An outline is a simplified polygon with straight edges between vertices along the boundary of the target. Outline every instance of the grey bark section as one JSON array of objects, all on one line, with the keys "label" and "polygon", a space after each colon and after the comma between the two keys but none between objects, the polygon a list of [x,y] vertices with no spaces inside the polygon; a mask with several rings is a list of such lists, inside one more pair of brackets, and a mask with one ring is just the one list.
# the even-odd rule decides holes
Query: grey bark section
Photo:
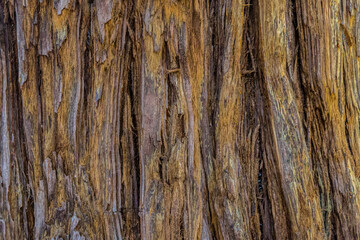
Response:
[{"label": "grey bark section", "polygon": [[26,53],[25,51],[26,47],[23,25],[24,18],[23,17],[25,14],[22,4],[19,4],[20,0],[16,0],[15,6],[16,12],[16,29],[17,35],[16,42],[17,40],[18,58],[18,70],[19,74],[18,76],[18,80],[21,86],[26,82],[28,74],[27,72]]},{"label": "grey bark section", "polygon": [[58,15],[62,15],[61,14],[64,8],[68,7],[68,5],[70,2],[70,0],[54,0],[53,2],[53,6],[56,10]]}]

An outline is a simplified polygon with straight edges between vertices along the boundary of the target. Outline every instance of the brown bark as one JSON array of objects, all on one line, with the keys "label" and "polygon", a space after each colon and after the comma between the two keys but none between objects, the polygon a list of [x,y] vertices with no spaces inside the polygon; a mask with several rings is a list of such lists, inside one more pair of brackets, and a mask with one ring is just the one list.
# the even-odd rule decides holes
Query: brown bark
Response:
[{"label": "brown bark", "polygon": [[360,2],[355,0],[131,0],[126,1],[112,0],[0,0],[0,9],[0,231],[2,239],[276,239],[360,239],[360,141],[359,118]]}]

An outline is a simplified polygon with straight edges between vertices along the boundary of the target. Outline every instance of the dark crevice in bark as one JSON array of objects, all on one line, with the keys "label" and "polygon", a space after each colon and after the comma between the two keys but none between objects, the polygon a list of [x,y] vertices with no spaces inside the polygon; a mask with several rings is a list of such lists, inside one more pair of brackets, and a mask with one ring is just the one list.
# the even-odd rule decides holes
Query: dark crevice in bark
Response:
[{"label": "dark crevice in bark", "polygon": [[[37,60],[35,64],[36,80],[37,99],[38,113],[38,131],[39,156],[41,166],[44,160],[43,139],[44,133],[43,126],[43,113],[44,109],[42,95],[42,72],[40,64],[40,58],[42,58],[42,56],[40,55],[38,50],[40,38],[39,37],[35,50],[36,54],[35,55]],[[40,14],[40,3],[37,3],[36,11],[35,12],[38,23],[36,25],[38,29],[37,31],[40,32],[41,15]],[[42,174],[44,177],[44,173],[42,170]],[[45,181],[47,180],[45,179],[40,179]]]},{"label": "dark crevice in bark", "polygon": [[[82,104],[84,111],[82,111],[83,113],[83,119],[91,119],[92,109],[90,109],[91,104],[93,97],[92,99],[93,80],[93,76],[92,69],[90,66],[94,66],[94,62],[92,48],[93,43],[90,41],[91,27],[91,23],[89,23],[89,29],[87,35],[87,42],[85,46],[84,57],[84,66],[88,66],[84,68],[84,72],[83,79],[84,82],[82,90],[83,91],[82,96]],[[87,143],[90,138],[91,131],[91,127],[89,121],[83,122],[84,129],[86,129],[85,138],[85,139]],[[87,148],[85,148],[84,152],[86,152]],[[90,22],[92,21],[90,17]]]},{"label": "dark crevice in bark", "polygon": [[273,232],[273,221],[271,211],[271,204],[267,195],[267,186],[266,171],[264,161],[265,142],[263,138],[267,137],[262,133],[267,130],[263,126],[264,118],[264,111],[266,111],[266,107],[263,102],[263,91],[267,91],[263,85],[264,78],[261,71],[261,60],[259,48],[260,44],[259,33],[260,26],[259,17],[258,1],[250,1],[250,0],[245,3],[245,18],[242,53],[243,59],[241,72],[244,83],[244,89],[246,89],[244,96],[245,100],[245,107],[247,115],[244,122],[246,136],[249,131],[254,131],[259,125],[259,133],[256,142],[254,152],[254,158],[257,162],[257,169],[256,202],[257,206],[256,207],[259,215],[258,226],[255,228],[259,229],[259,236],[252,236],[255,238],[266,239],[270,239],[274,237]]},{"label": "dark crevice in bark", "polygon": [[212,151],[214,159],[216,156],[216,151],[217,145],[215,140],[215,136],[216,128],[215,130],[217,111],[214,110],[217,108],[216,103],[218,102],[219,94],[220,90],[218,90],[217,82],[218,66],[218,57],[217,53],[218,49],[217,38],[218,34],[216,34],[217,10],[215,3],[218,1],[210,1],[209,6],[210,6],[209,19],[210,22],[209,25],[211,37],[211,45],[213,49],[211,52],[210,66],[209,73],[209,83],[207,89],[207,93],[206,93],[209,97],[207,105],[207,109],[210,109],[208,116],[208,121],[210,125],[209,131],[209,135],[213,137],[210,140],[213,145]]},{"label": "dark crevice in bark", "polygon": [[260,235],[260,239],[265,239],[264,236],[264,227],[268,227],[263,225],[265,221],[265,224],[269,224],[269,223],[264,216],[264,213],[262,209],[264,209],[263,204],[264,206],[264,198],[265,196],[264,189],[266,186],[264,179],[265,177],[265,171],[263,171],[264,162],[263,159],[262,153],[263,149],[261,148],[262,142],[261,137],[261,133],[260,133],[258,142],[259,148],[259,158],[258,156],[259,162],[258,180],[257,203],[257,207],[259,214],[259,221]]},{"label": "dark crevice in bark", "polygon": [[139,154],[140,150],[139,145],[138,132],[135,131],[138,129],[138,118],[136,114],[136,105],[137,101],[136,98],[137,94],[134,76],[133,72],[134,70],[134,61],[129,64],[131,69],[129,73],[128,84],[128,88],[127,90],[130,98],[131,106],[131,116],[132,124],[131,122],[132,127],[131,131],[133,144],[133,159],[131,159],[131,163],[133,186],[133,199],[134,215],[134,219],[137,219],[136,223],[133,227],[133,231],[136,236],[140,236],[140,212],[143,211],[140,207],[140,170],[140,159]]},{"label": "dark crevice in bark", "polygon": [[296,0],[290,0],[290,6],[291,15],[289,20],[291,25],[293,37],[293,48],[289,49],[294,51],[293,55],[293,59],[290,59],[293,68],[291,71],[293,76],[291,77],[294,82],[295,86],[292,87],[295,89],[295,94],[301,96],[296,96],[299,98],[302,105],[298,107],[299,114],[302,119],[301,125],[302,125],[306,144],[309,150],[310,149],[309,140],[310,142],[309,135],[309,128],[307,124],[307,115],[308,115],[307,111],[308,109],[307,105],[306,90],[303,81],[301,72],[303,71],[302,69],[300,49],[301,45],[300,44],[300,38],[298,22],[298,14],[300,15],[301,9],[300,9]]},{"label": "dark crevice in bark", "polygon": [[185,240],[185,230],[184,221],[181,221],[180,228],[180,236],[182,240]]},{"label": "dark crevice in bark", "polygon": [[[253,0],[251,7],[252,12],[251,14],[255,20],[251,26],[255,29],[254,35],[257,37],[255,50],[256,62],[258,67],[257,74],[259,83],[258,87],[261,97],[261,101],[260,120],[262,128],[261,134],[263,141],[263,156],[264,162],[263,171],[274,171],[275,175],[270,176],[273,182],[272,185],[276,185],[280,189],[278,198],[281,201],[275,204],[283,205],[283,210],[287,220],[285,223],[286,227],[285,234],[289,239],[293,239],[291,228],[292,224],[290,220],[290,214],[286,193],[282,185],[283,180],[281,174],[278,174],[281,172],[276,163],[274,168],[273,164],[280,160],[278,154],[275,150],[276,147],[269,149],[269,146],[276,144],[276,134],[272,125],[275,118],[268,87],[270,79],[266,79],[264,74],[266,70],[265,66],[264,53],[266,51],[263,47],[260,41],[261,36],[260,36],[262,27],[259,21],[261,19],[260,12],[260,2],[257,0]],[[263,206],[269,207],[270,217],[266,220],[269,222],[263,222],[263,233],[267,232],[271,232],[271,236],[264,236],[264,238],[272,238],[276,237],[276,232],[280,229],[274,229],[274,218],[273,213],[271,210],[271,202],[275,200],[265,198],[263,201]],[[272,194],[271,190],[266,188],[266,191],[268,195]],[[265,229],[264,226],[271,226],[272,230]],[[264,183],[263,185],[268,186]]]},{"label": "dark crevice in bark", "polygon": [[[345,64],[343,64],[343,76],[344,88],[345,98],[344,96],[345,102],[344,106],[341,107],[345,110],[340,112],[343,114],[345,114],[345,136],[349,151],[350,151],[351,155],[352,157],[353,155],[353,153],[350,140],[349,131],[349,124],[347,116],[348,116],[347,112],[348,106],[349,108],[348,103],[346,99],[347,98],[346,95],[348,89],[346,78],[346,71]],[[338,94],[339,101],[337,102],[341,102],[341,94],[339,90],[339,96]],[[354,165],[356,165],[356,161],[355,163],[354,161]],[[355,159],[353,160],[355,161]]]},{"label": "dark crevice in bark", "polygon": [[[171,111],[172,99],[176,97],[176,93],[177,92],[173,91],[173,87],[170,79],[171,75],[170,73],[166,73],[164,77],[165,91],[167,91],[164,95],[166,96],[165,111],[165,126],[162,127],[161,131],[162,131],[161,135],[162,141],[161,147],[162,157],[165,162],[169,157],[170,155],[170,149],[167,149],[167,146],[170,145],[170,138],[167,136],[169,135],[171,126],[170,127],[168,123],[169,121],[167,119],[171,118]],[[168,43],[166,40],[164,43],[164,49],[162,53],[163,64],[163,68],[167,71],[171,69]],[[164,179],[165,180],[164,182],[168,181],[167,180],[166,175]]]},{"label": "dark crevice in bark", "polygon": [[7,80],[11,95],[10,99],[12,100],[8,110],[11,121],[11,128],[15,133],[13,141],[13,147],[19,147],[19,149],[10,156],[13,161],[16,158],[18,169],[21,176],[22,188],[24,190],[24,194],[22,198],[22,202],[23,206],[19,209],[22,215],[21,216],[20,221],[24,231],[24,235],[29,239],[33,239],[33,230],[35,221],[34,210],[34,193],[31,188],[31,179],[33,171],[31,164],[27,155],[25,134],[23,114],[22,108],[23,109],[20,85],[19,81],[15,81],[18,74],[18,63],[16,58],[17,54],[16,33],[16,18],[10,18],[10,10],[5,7],[9,7],[8,5],[4,6],[2,1],[0,4],[0,16],[0,24],[3,28],[0,35],[1,41],[4,41],[6,61],[6,69],[8,78]]},{"label": "dark crevice in bark", "polygon": [[[74,100],[77,101],[74,113],[74,132],[71,133],[74,134],[74,138],[72,135],[73,146],[70,147],[74,155],[74,161],[71,167],[72,170],[68,172],[73,176],[74,172],[78,171],[79,159],[79,150],[80,146],[82,146],[80,134],[81,133],[82,109],[82,94],[84,86],[84,77],[86,69],[86,65],[84,65],[85,60],[84,57],[84,52],[86,45],[86,35],[82,34],[83,31],[81,25],[84,25],[84,29],[87,29],[87,22],[84,18],[83,8],[79,4],[77,1],[74,5],[76,9],[78,9],[77,13],[76,34],[76,50],[77,72],[76,76],[77,80],[78,96],[79,100]],[[70,200],[70,211],[73,215],[75,204],[73,196]],[[83,21],[86,24],[82,24]]]},{"label": "dark crevice in bark", "polygon": [[[220,163],[218,159],[221,159],[217,150],[220,146],[216,138],[216,130],[219,118],[219,109],[221,89],[223,80],[223,75],[222,62],[224,58],[225,28],[225,22],[222,21],[223,13],[224,5],[224,1],[210,1],[209,4],[210,11],[209,12],[209,23],[211,42],[212,49],[210,55],[209,84],[207,88],[207,92],[209,107],[208,122],[210,139],[208,140],[211,147],[211,151],[210,161],[213,160],[214,171],[213,174],[213,178],[217,179],[221,176],[217,175],[216,169]],[[217,211],[215,206],[217,198],[221,196],[214,196],[212,203],[210,200],[210,213],[212,209],[211,229],[215,234],[213,235],[214,239],[222,239],[222,218]],[[217,195],[220,189],[216,186],[211,194]]]},{"label": "dark crevice in bark", "polygon": [[[224,8],[221,4],[221,1],[213,1],[211,7],[211,17],[210,24],[212,31],[212,44],[213,48],[211,60],[211,64],[213,71],[211,74],[212,78],[210,81],[212,83],[210,89],[211,96],[214,96],[212,103],[213,103],[212,110],[211,118],[212,122],[214,137],[215,135],[215,127],[218,121],[219,111],[219,102],[221,90],[222,80],[222,57],[224,49],[223,43],[225,42],[224,37],[224,30],[221,26],[222,21],[221,20],[221,15],[222,11],[219,10]],[[214,148],[217,148],[216,140]],[[215,156],[216,160],[219,156]]]},{"label": "dark crevice in bark", "polygon": [[[212,145],[211,140],[209,135],[203,132],[202,131],[201,138],[201,147],[200,145],[202,163],[203,167],[205,187],[205,199],[207,206],[207,210],[209,214],[208,218],[210,225],[210,230],[214,239],[214,240],[218,239],[216,237],[216,232],[215,227],[212,220],[216,217],[214,215],[213,217],[212,208],[211,203],[212,205],[212,203],[210,198],[211,194],[209,190],[210,173],[209,172],[209,165],[213,165],[213,164],[209,162],[212,161],[214,155],[211,152],[213,148],[208,145]],[[208,114],[204,113],[205,117],[204,115],[202,119],[202,124],[205,128],[209,125],[208,120]],[[204,111],[208,111],[206,107]],[[208,129],[204,131],[209,131]]]},{"label": "dark crevice in bark", "polygon": [[[119,153],[120,159],[121,175],[124,175],[125,168],[125,164],[124,162],[127,157],[125,153],[130,147],[126,144],[127,142],[122,141],[122,136],[126,136],[125,131],[129,131],[125,126],[127,121],[125,118],[127,117],[126,113],[127,97],[128,81],[129,77],[124,72],[119,81],[123,81],[121,88],[119,89],[120,95],[120,103],[119,108],[120,116],[119,123],[120,127],[119,131],[120,139]],[[132,205],[132,209],[128,209],[128,207],[125,200],[127,196],[125,192],[126,187],[122,180],[120,181],[121,187],[121,200],[122,204],[120,209],[123,221],[133,222],[131,221],[133,220],[128,218],[128,212],[131,212],[132,216],[136,218],[137,209],[133,209],[138,207]],[[131,47],[131,43],[127,42],[123,50],[124,54],[124,63],[122,63],[122,68],[125,69],[130,67],[125,63],[129,62]],[[124,236],[126,236],[127,232],[123,232]],[[126,39],[126,33],[125,36]],[[132,143],[127,143],[130,144]]]},{"label": "dark crevice in bark", "polygon": [[[299,1],[291,0],[289,4],[290,4],[290,16],[288,24],[289,24],[292,31],[294,43],[290,50],[293,51],[293,66],[292,64],[293,70],[289,73],[292,74],[291,80],[295,81],[293,87],[295,94],[299,99],[298,109],[300,116],[303,133],[307,149],[308,149],[310,159],[310,163],[314,171],[314,175],[315,187],[319,192],[324,191],[318,181],[321,181],[321,175],[317,173],[320,166],[318,161],[315,161],[316,155],[312,153],[314,153],[314,146],[312,142],[311,136],[312,128],[310,120],[311,120],[311,110],[309,104],[308,106],[310,87],[306,79],[304,79],[304,72],[307,70],[303,68],[301,56],[303,50],[300,41],[301,40],[300,31],[303,31],[302,26],[302,13],[303,9]],[[320,195],[318,200],[322,209],[324,208],[324,193]],[[323,221],[326,225],[325,217],[325,213],[323,210]]]},{"label": "dark crevice in bark", "polygon": [[78,153],[78,159],[85,155],[90,146],[89,142],[93,130],[92,127],[92,117],[94,109],[92,109],[92,99],[94,99],[92,95],[93,89],[94,75],[93,71],[94,63],[94,43],[91,37],[92,33],[93,15],[93,8],[92,4],[89,4],[89,9],[90,13],[86,24],[87,31],[84,46],[83,60],[82,79],[81,95],[80,106],[81,111],[80,115],[81,117],[79,120],[85,119],[79,123],[80,127],[79,135],[83,135],[83,137],[86,141],[87,144],[79,143],[84,145],[84,148],[80,148]]},{"label": "dark crevice in bark", "polygon": [[[308,104],[308,100],[306,96],[306,90],[304,84],[303,85],[302,75],[300,74],[298,74],[299,79],[300,93],[302,98],[303,116],[302,123],[303,129],[306,145],[309,151],[311,148],[311,146],[310,141],[311,143],[310,134],[310,127],[308,124],[308,118],[309,118],[308,114],[309,108]],[[299,73],[301,73],[302,70],[301,69],[302,67],[300,59],[300,50],[297,55],[298,63],[298,69]],[[298,42],[297,41],[297,46],[300,46]]]},{"label": "dark crevice in bark", "polygon": [[[212,91],[213,77],[215,77],[217,66],[212,50],[210,56],[213,58],[209,60],[209,65],[204,67],[209,73],[208,78],[203,83],[201,96],[202,112],[201,124],[200,145],[200,154],[202,161],[202,168],[204,176],[204,193],[206,204],[205,213],[212,239],[217,240],[216,222],[218,221],[216,218],[216,213],[214,212],[213,201],[211,197],[213,193],[210,189],[211,179],[213,177],[211,170],[214,165],[213,159],[216,154],[216,148],[214,148],[215,142],[215,126],[215,121],[212,121],[213,117],[213,106],[211,106],[213,103],[211,96],[213,96]],[[207,37],[205,38],[208,43],[207,44],[214,46],[216,36],[215,31],[214,24],[216,21],[216,17],[214,9],[214,3],[210,0],[207,5],[207,16],[211,23],[208,29]]]},{"label": "dark crevice in bark", "polygon": [[[135,26],[136,17],[133,13],[135,6],[131,4],[125,8],[129,11],[124,17],[123,21],[127,22],[123,30],[124,31],[121,41],[124,43],[121,55],[122,57],[120,64],[121,67],[119,79],[119,103],[119,123],[120,127],[119,132],[120,137],[119,152],[120,159],[121,175],[130,174],[130,185],[126,185],[122,179],[120,179],[121,188],[121,206],[120,210],[124,224],[128,225],[128,229],[125,231],[126,226],[122,226],[123,237],[130,238],[140,239],[140,217],[143,210],[140,205],[140,137],[141,132],[138,130],[141,126],[138,114],[139,110],[137,109],[139,105],[137,85],[139,74],[139,69],[136,44],[133,40],[134,34],[129,28]],[[127,195],[131,192],[131,197]],[[130,15],[130,18],[125,17]]]},{"label": "dark crevice in bark", "polygon": [[[122,43],[120,57],[121,55],[119,77],[119,126],[119,157],[120,159],[119,164],[121,176],[129,174],[131,179],[128,186],[121,177],[119,184],[121,203],[120,211],[122,220],[121,229],[124,238],[134,239],[140,238],[140,217],[142,210],[140,204],[140,137],[139,139],[141,125],[139,121],[138,110],[139,103],[138,96],[139,96],[137,83],[139,80],[138,60],[136,44],[133,41],[134,33],[128,28],[135,26],[136,17],[134,13],[135,6],[131,3],[125,7],[127,12],[123,18],[124,23],[123,32],[120,42]],[[126,16],[130,16],[128,19]]]},{"label": "dark crevice in bark", "polygon": [[[260,200],[258,204],[260,219],[261,239],[273,239],[275,238],[274,231],[274,221],[272,216],[272,212],[270,200],[268,194],[267,186],[268,178],[266,174],[266,171],[263,169],[261,177],[262,188],[263,188],[259,195],[261,199]],[[263,151],[262,147],[260,147],[260,150]],[[261,139],[261,146],[263,144]],[[262,163],[265,167],[263,160]],[[263,157],[262,155],[261,158]]]},{"label": "dark crevice in bark", "polygon": [[[219,36],[217,33],[219,27],[217,22],[220,13],[216,10],[221,1],[211,1],[206,3],[206,14],[209,22],[207,37],[204,38],[210,43],[207,44],[214,46],[214,50],[210,52],[209,66],[204,66],[209,71],[208,78],[203,83],[202,87],[201,98],[202,115],[200,124],[201,128],[200,135],[200,155],[202,164],[202,170],[204,178],[202,182],[203,194],[205,202],[203,208],[203,218],[207,218],[206,219],[212,239],[217,239],[218,230],[216,232],[216,227],[218,224],[218,219],[214,211],[211,197],[213,193],[210,189],[212,175],[211,170],[213,167],[213,160],[216,154],[216,143],[214,138],[215,134],[215,129],[218,113],[218,102],[220,93],[220,89],[218,85],[218,80],[220,75],[219,71]],[[180,229],[182,238],[184,239],[184,222],[182,221]],[[183,134],[182,138],[186,137],[185,132],[185,126],[183,126]],[[193,12],[194,19],[199,20],[195,12]],[[184,123],[184,116],[181,116]],[[198,26],[194,26],[195,30]]]},{"label": "dark crevice in bark", "polygon": [[[22,188],[25,189],[29,186],[29,177],[26,173],[29,171],[27,163],[29,161],[26,154],[24,129],[23,124],[22,107],[22,101],[21,97],[20,88],[18,81],[11,81],[12,104],[10,111],[12,115],[12,128],[15,133],[14,146],[13,146],[15,150],[17,146],[20,148],[14,157],[16,157],[17,163],[20,169],[19,170],[21,176]],[[29,223],[34,223],[33,214],[28,215],[27,211],[33,211],[34,208],[35,207],[28,202],[29,197],[33,197],[26,194],[22,198],[23,206],[21,212],[23,212],[23,215],[20,219],[24,228],[25,236],[31,239],[32,235],[32,231],[29,231],[29,229],[33,229],[33,225],[29,225]],[[12,47],[9,46],[8,41],[8,29],[11,29],[11,39],[14,39],[16,34],[14,29],[7,28],[5,34],[7,49],[11,49],[11,54],[5,53],[8,55],[7,59],[10,59],[11,65],[10,69],[11,72],[10,77],[17,76],[17,71],[16,73],[17,65],[16,61],[13,57],[16,50],[15,49],[16,43],[12,40]],[[25,191],[30,195],[33,193],[30,191]]]}]

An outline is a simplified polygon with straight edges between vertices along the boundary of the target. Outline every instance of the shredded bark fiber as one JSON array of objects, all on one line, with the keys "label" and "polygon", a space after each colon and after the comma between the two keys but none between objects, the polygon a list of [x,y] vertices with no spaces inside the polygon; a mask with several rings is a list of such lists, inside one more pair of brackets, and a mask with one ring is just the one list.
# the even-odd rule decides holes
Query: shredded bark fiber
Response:
[{"label": "shredded bark fiber", "polygon": [[2,239],[279,239],[360,239],[360,1],[356,0],[62,0],[0,0],[0,234]]}]

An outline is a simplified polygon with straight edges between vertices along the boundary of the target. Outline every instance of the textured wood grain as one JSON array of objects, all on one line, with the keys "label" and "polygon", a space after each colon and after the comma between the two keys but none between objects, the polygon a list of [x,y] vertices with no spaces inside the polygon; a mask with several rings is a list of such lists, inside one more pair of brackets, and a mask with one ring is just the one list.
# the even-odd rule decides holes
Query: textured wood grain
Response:
[{"label": "textured wood grain", "polygon": [[360,135],[359,116],[360,2],[355,0],[191,0],[136,0],[132,1],[106,0],[0,0],[0,232],[3,239],[360,239]]}]

